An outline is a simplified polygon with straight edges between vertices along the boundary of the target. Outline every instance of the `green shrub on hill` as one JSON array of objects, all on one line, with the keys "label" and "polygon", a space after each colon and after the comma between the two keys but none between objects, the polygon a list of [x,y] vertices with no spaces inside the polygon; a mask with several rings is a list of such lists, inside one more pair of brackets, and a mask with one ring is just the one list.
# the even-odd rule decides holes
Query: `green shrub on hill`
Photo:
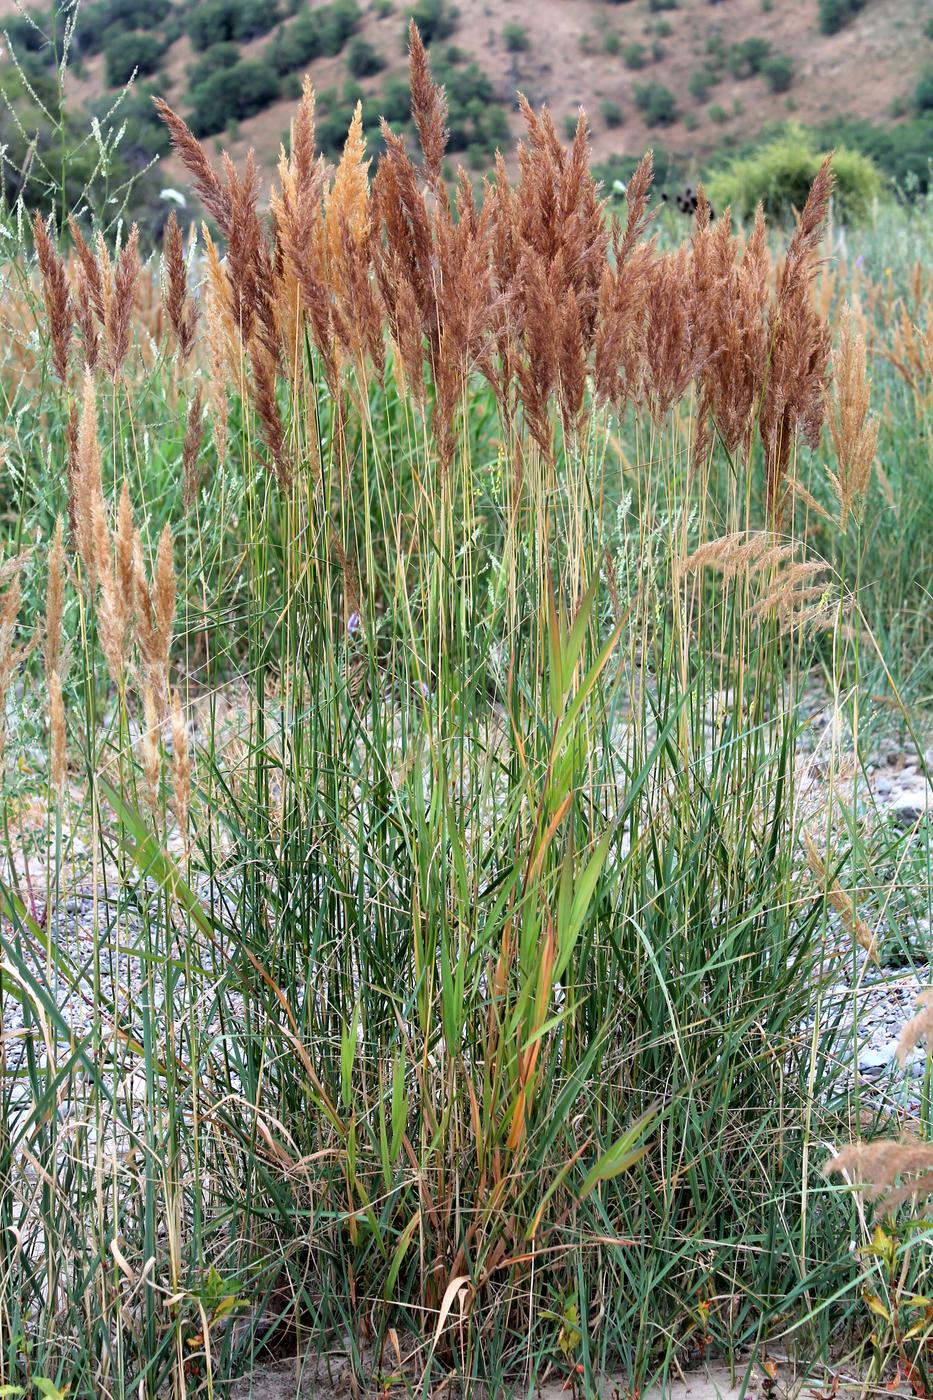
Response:
[{"label": "green shrub on hill", "polygon": [[753,36],[743,41],[732,45],[728,52],[727,62],[730,73],[736,78],[748,78],[760,72],[764,64],[772,54],[772,45],[768,39],[758,36]]},{"label": "green shrub on hill", "polygon": [[[133,30],[150,31],[167,19],[171,10],[170,0],[94,0],[86,8],[82,8],[75,33],[76,54],[98,53],[118,34]],[[43,15],[43,27],[47,23]]]},{"label": "green shrub on hill", "polygon": [[677,119],[678,114],[676,98],[673,92],[660,82],[654,81],[643,85],[635,85],[635,101],[649,126],[673,124]]},{"label": "green shrub on hill", "polygon": [[[767,216],[776,219],[786,218],[802,208],[823,156],[810,134],[798,125],[788,128],[756,151],[733,159],[731,163],[711,176],[708,182],[711,201],[718,208],[729,205],[740,219],[749,218],[761,202]],[[859,152],[841,146],[836,149],[833,164],[835,178],[834,205],[836,216],[844,222],[857,223],[866,218],[884,188],[881,173],[871,159]]]},{"label": "green shrub on hill", "polygon": [[246,41],[268,32],[281,18],[276,0],[202,0],[189,11],[187,18],[187,33],[195,49],[203,50],[219,42]]},{"label": "green shrub on hill", "polygon": [[104,50],[106,78],[109,85],[113,87],[121,86],[130,80],[134,72],[142,76],[152,75],[158,68],[165,46],[157,35],[138,31],[128,31],[111,37]]},{"label": "green shrub on hill", "polygon": [[325,5],[311,12],[303,10],[291,23],[281,26],[265,48],[264,57],[281,75],[303,67],[319,57],[338,55],[359,25],[360,9],[355,0],[334,0],[331,4]]},{"label": "green shrub on hill", "polygon": [[825,34],[834,34],[843,28],[865,4],[865,0],[818,0],[818,13],[820,29]]},{"label": "green shrub on hill", "polygon": [[776,53],[769,56],[762,65],[761,72],[766,78],[772,92],[779,93],[787,91],[793,85],[795,70],[793,59],[788,54]]},{"label": "green shrub on hill", "polygon": [[403,33],[403,44],[406,51],[408,47],[408,25],[410,18],[415,20],[424,43],[429,44],[436,40],[448,37],[455,31],[459,23],[459,13],[456,7],[443,0],[416,0],[415,4],[409,6],[405,13],[405,27]]},{"label": "green shrub on hill", "polygon": [[368,41],[362,38],[355,38],[349,47],[347,57],[347,65],[350,73],[357,78],[371,76],[381,71],[386,65],[386,61],[382,54]]},{"label": "green shrub on hill", "polygon": [[243,120],[254,115],[274,102],[280,94],[280,81],[268,64],[254,60],[241,60],[226,68],[219,69],[191,92],[192,104],[191,125],[197,135],[202,136],[214,134],[225,129],[230,122]]}]

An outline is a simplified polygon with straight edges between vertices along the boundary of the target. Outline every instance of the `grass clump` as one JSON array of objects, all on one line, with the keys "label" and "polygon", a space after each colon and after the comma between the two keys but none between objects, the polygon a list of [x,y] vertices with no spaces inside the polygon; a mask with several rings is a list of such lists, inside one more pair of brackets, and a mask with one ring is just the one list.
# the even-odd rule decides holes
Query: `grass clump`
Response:
[{"label": "grass clump", "polygon": [[[871,327],[838,310],[839,283],[818,283],[833,183],[822,162],[777,264],[763,216],[738,231],[699,194],[692,238],[676,245],[651,236],[651,157],[628,170],[624,217],[610,221],[589,168],[583,116],[565,150],[549,114],[527,104],[515,184],[502,159],[480,202],[466,175],[445,186],[452,114],[412,28],[409,87],[419,152],[390,130],[372,167],[358,109],[334,169],[320,159],[313,93],[306,84],[266,211],[252,160],[218,169],[179,114],[158,106],[213,229],[168,223],[158,270],[142,264],[136,230],[115,242],[70,222],[66,248],[41,216],[32,222],[33,251],[8,267],[7,306],[27,327],[2,366],[14,430],[0,587],[0,691],[20,677],[31,707],[1,706],[8,800],[1,877],[2,1011],[17,1014],[0,1084],[0,1317],[20,1320],[0,1359],[3,1386],[45,1379],[76,1397],[221,1388],[267,1355],[346,1348],[352,1384],[383,1383],[388,1345],[407,1384],[427,1395],[457,1378],[496,1394],[554,1375],[593,1392],[614,1367],[637,1389],[702,1346],[734,1355],[770,1332],[812,1339],[840,1321],[808,1300],[854,1296],[850,1203],[816,1175],[814,1155],[858,1110],[845,1091],[827,982],[872,945],[876,895],[856,862],[859,835],[810,802],[797,763],[804,685],[818,667],[842,693],[862,662],[857,583],[863,568],[891,577],[874,448],[885,443],[867,392]],[[925,283],[887,338],[915,431],[928,433],[924,348],[910,337]]]}]

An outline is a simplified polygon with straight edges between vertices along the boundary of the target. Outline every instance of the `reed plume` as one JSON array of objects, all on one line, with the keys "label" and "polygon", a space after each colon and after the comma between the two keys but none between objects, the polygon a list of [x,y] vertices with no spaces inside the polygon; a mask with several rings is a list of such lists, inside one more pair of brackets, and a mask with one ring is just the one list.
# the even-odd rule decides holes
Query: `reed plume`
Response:
[{"label": "reed plume", "polygon": [[876,1202],[884,1213],[893,1213],[899,1206],[912,1199],[918,1203],[933,1193],[933,1145],[908,1139],[898,1141],[856,1142],[845,1147],[833,1156],[824,1168],[825,1174],[845,1174],[867,1200]]},{"label": "reed plume", "polygon": [[174,210],[172,210],[166,225],[164,236],[163,255],[165,271],[165,304],[169,322],[175,337],[180,357],[183,364],[189,359],[195,344],[197,312],[188,290],[188,273],[181,230]]},{"label": "reed plume", "polygon": [[771,515],[777,518],[782,504],[783,488],[795,434],[799,430],[811,447],[817,447],[823,422],[830,341],[828,328],[813,304],[812,283],[818,267],[817,255],[830,204],[832,188],[831,157],[827,156],[818,172],[792,238],[779,276],[777,295],[769,335],[767,374],[758,425],[765,452],[767,500]]},{"label": "reed plume", "polygon": [[833,397],[828,418],[836,462],[836,471],[826,470],[839,504],[841,526],[845,528],[849,514],[856,510],[868,487],[876,449],[879,426],[870,409],[870,389],[866,368],[866,346],[864,337],[855,330],[850,307],[843,310],[838,346],[833,355]]},{"label": "reed plume", "polygon": [[66,384],[68,376],[68,357],[73,325],[73,305],[63,259],[54,247],[45,223],[37,210],[33,218],[33,230],[43,289],[43,293],[52,348],[52,361],[55,372],[62,384]]},{"label": "reed plume", "polygon": [[119,254],[112,276],[112,293],[105,296],[105,321],[106,367],[112,379],[116,380],[120,375],[129,350],[132,315],[137,299],[140,275],[139,238],[138,227],[134,224],[131,229],[129,238]]},{"label": "reed plume", "polygon": [[836,877],[832,875],[818,845],[809,831],[804,830],[803,837],[809,867],[824,889],[826,899],[839,914],[843,925],[876,965],[879,961],[877,940],[869,925],[859,916],[853,899],[844,890]]},{"label": "reed plume", "polygon": [[933,988],[927,988],[920,991],[916,999],[917,1012],[904,1024],[897,1047],[896,1056],[901,1066],[905,1066],[910,1055],[919,1043],[925,1041],[928,1055],[933,1053]]}]

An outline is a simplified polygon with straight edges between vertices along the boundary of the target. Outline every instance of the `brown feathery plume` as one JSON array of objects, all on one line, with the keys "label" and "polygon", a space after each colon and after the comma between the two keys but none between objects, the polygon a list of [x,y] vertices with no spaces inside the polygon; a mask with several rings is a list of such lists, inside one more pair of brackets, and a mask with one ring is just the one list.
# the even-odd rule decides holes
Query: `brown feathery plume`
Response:
[{"label": "brown feathery plume", "polygon": [[83,277],[83,284],[86,289],[91,306],[101,326],[103,326],[105,319],[105,312],[101,272],[97,259],[82,234],[79,226],[73,216],[69,216],[69,226]]},{"label": "brown feathery plume", "polygon": [[899,1141],[856,1142],[840,1150],[824,1167],[825,1175],[844,1174],[850,1178],[853,1188],[860,1191],[867,1200],[877,1202],[884,1213],[891,1213],[904,1203],[914,1197],[918,1203],[933,1193],[933,1144],[906,1139]]},{"label": "brown feathery plume", "polygon": [[232,213],[230,192],[224,188],[209,162],[202,146],[185,122],[160,98],[155,98],[156,110],[168,128],[174,149],[192,176],[195,190],[208,213],[212,215],[225,235],[229,237]]},{"label": "brown feathery plume", "polygon": [[324,222],[318,224],[320,248],[319,259],[333,293],[335,304],[334,328],[349,359],[361,367],[367,352],[381,381],[385,355],[381,312],[375,296],[371,274],[374,238],[369,206],[368,161],[365,157],[365,140],[362,129],[362,106],[358,102],[331,190],[324,202]]},{"label": "brown feathery plume", "polygon": [[701,190],[699,211],[705,208],[706,220],[701,220],[694,240],[694,323],[703,341],[700,374],[702,393],[701,411],[704,421],[711,417],[730,455],[743,445],[746,453],[750,450],[754,416],[760,401],[767,365],[770,261],[762,206],[758,207],[751,236],[738,258],[738,240],[731,235],[728,209],[714,227],[708,222],[708,208]]},{"label": "brown feathery plume", "polygon": [[683,246],[655,260],[649,271],[647,282],[647,311],[644,350],[644,378],[650,409],[656,421],[660,421],[683,396],[702,364],[702,346],[696,342],[691,316],[692,294],[692,261],[687,248]]},{"label": "brown feathery plume", "polygon": [[100,590],[97,610],[100,640],[111,676],[118,689],[122,691],[131,625],[135,609],[135,576],[133,553],[135,535],[128,486],[124,479],[117,514],[117,524],[112,557],[109,537],[97,542],[96,560]]},{"label": "brown feathery plume", "polygon": [[37,210],[33,220],[33,226],[37,255],[43,286],[43,294],[51,339],[53,367],[57,376],[63,384],[67,382],[68,366],[68,355],[73,323],[73,307],[63,260],[53,246],[47,227],[40,214]]},{"label": "brown feathery plume", "polygon": [[800,561],[775,570],[763,595],[749,609],[749,617],[758,619],[772,614],[776,616],[782,631],[786,633],[799,629],[830,630],[839,620],[840,604],[833,594],[826,577],[826,566],[816,561]]},{"label": "brown feathery plume", "polygon": [[194,348],[197,315],[196,309],[190,297],[188,287],[188,275],[182,233],[174,210],[172,210],[166,225],[164,237],[165,293],[166,312],[176,340],[182,363],[186,363]]},{"label": "brown feathery plume", "polygon": [[302,310],[308,320],[314,342],[320,354],[326,380],[335,398],[338,393],[338,366],[334,346],[332,301],[324,276],[321,254],[323,244],[320,226],[326,171],[324,161],[314,157],[314,91],[306,75],[301,101],[292,126],[291,156],[282,153],[279,164],[280,191],[272,193],[272,210],[286,267],[298,284]]},{"label": "brown feathery plume", "polygon": [[749,575],[786,562],[794,557],[795,545],[779,544],[773,535],[764,531],[752,532],[736,532],[702,544],[679,564],[677,573],[681,576],[707,568],[714,569],[728,579],[743,575]]},{"label": "brown feathery plume", "polygon": [[809,867],[824,889],[826,899],[840,915],[842,924],[864,950],[872,961],[877,964],[879,960],[877,941],[869,925],[859,916],[853,900],[843,889],[838,880],[832,876],[816,842],[809,831],[804,830],[803,835]]},{"label": "brown feathery plume", "polygon": [[140,265],[138,246],[139,239],[138,228],[134,223],[129,237],[119,256],[113,276],[113,294],[105,303],[105,339],[107,350],[106,364],[108,372],[115,381],[119,376],[129,350],[132,315],[138,292]]},{"label": "brown feathery plume", "polygon": [[199,458],[204,436],[204,428],[202,406],[202,392],[199,384],[189,407],[183,449],[182,467],[183,471],[183,505],[186,513],[190,510],[200,488],[201,474]]},{"label": "brown feathery plume", "polygon": [[138,531],[134,533],[133,548],[133,562],[135,581],[137,640],[146,671],[146,683],[162,697],[167,696],[169,659],[176,602],[176,589],[171,532],[167,524],[159,537],[155,569],[151,587],[147,582],[141,541]]},{"label": "brown feathery plume", "polygon": [[896,1057],[900,1065],[904,1067],[911,1053],[921,1041],[925,1041],[928,1056],[933,1052],[933,988],[927,988],[920,991],[916,999],[917,1010],[904,1026],[897,1046]]},{"label": "brown feathery plume", "polygon": [[323,201],[323,220],[318,222],[316,230],[320,261],[336,294],[340,292],[344,248],[348,237],[356,244],[364,243],[369,229],[369,189],[368,172],[371,162],[365,158],[366,144],[362,124],[362,102],[357,102],[348,132],[341,159],[337,165],[332,184]]},{"label": "brown feathery plume", "polygon": [[71,215],[69,224],[78,261],[78,294],[75,300],[75,316],[82,335],[86,368],[94,370],[99,360],[100,342],[98,327],[105,324],[105,311],[100,268],[94,254],[85,240],[75,219]]},{"label": "brown feathery plume", "polygon": [[408,283],[418,307],[422,333],[427,337],[429,357],[432,367],[435,363],[440,336],[436,305],[437,287],[431,221],[423,192],[403,140],[394,134],[383,120],[381,129],[386,148],[372,185],[373,206],[382,226],[383,238],[376,247],[380,254],[376,268],[380,291],[392,321],[397,321],[399,313],[391,311],[399,291],[389,278],[397,275],[402,283]]},{"label": "brown feathery plume", "polygon": [[827,469],[827,474],[840,505],[840,525],[845,528],[849,514],[856,509],[868,486],[876,449],[879,426],[870,411],[870,390],[866,367],[866,346],[864,338],[855,331],[850,308],[843,310],[838,348],[833,355],[834,403],[828,417],[836,461],[836,472]]},{"label": "brown feathery plume", "polygon": [[433,190],[439,191],[444,155],[447,143],[446,123],[448,110],[443,88],[436,85],[431,78],[429,60],[414,19],[409,19],[409,44],[411,107],[423,154],[425,175]]},{"label": "brown feathery plume", "polygon": [[75,487],[75,513],[76,517],[75,542],[86,572],[89,588],[94,589],[98,575],[97,547],[100,534],[100,523],[104,518],[100,453],[94,380],[90,371],[86,371],[84,376],[82,410],[78,428],[77,449],[77,467]]},{"label": "brown feathery plume", "polygon": [[641,375],[645,317],[652,264],[655,256],[654,243],[640,243],[652,217],[648,210],[648,199],[653,178],[652,154],[648,152],[633,174],[626,191],[628,212],[625,230],[615,221],[612,236],[612,261],[604,266],[598,294],[595,337],[594,380],[597,396],[601,401],[614,403],[621,412],[628,399],[638,393]]},{"label": "brown feathery plume", "polygon": [[520,275],[521,292],[524,304],[523,319],[523,339],[525,352],[517,366],[518,394],[531,435],[546,454],[552,449],[551,433],[550,401],[558,379],[558,346],[554,332],[560,316],[544,260],[529,252],[522,263]]},{"label": "brown feathery plume", "polygon": [[775,518],[782,504],[782,490],[795,434],[798,429],[812,448],[817,446],[823,421],[826,376],[830,349],[829,331],[813,305],[811,285],[817,269],[817,255],[828,211],[832,189],[831,157],[827,157],[817,174],[792,239],[779,278],[776,305],[772,316],[766,381],[759,417],[759,430],[764,448],[768,507]]},{"label": "brown feathery plume", "polygon": [[174,688],[171,699],[172,779],[172,808],[187,850],[188,818],[190,805],[191,775],[189,738],[178,690]]},{"label": "brown feathery plume", "polygon": [[205,323],[209,360],[209,371],[207,383],[211,415],[212,436],[218,463],[222,468],[225,460],[228,435],[228,408],[226,387],[227,375],[234,357],[229,332],[230,328],[217,297],[213,282],[209,281],[205,293]]},{"label": "brown feathery plume", "polygon": [[290,469],[286,454],[285,433],[276,397],[276,363],[260,346],[252,346],[250,355],[253,372],[251,389],[254,403],[270,455],[273,472],[280,486],[284,489],[288,487],[290,479]]},{"label": "brown feathery plume", "polygon": [[92,312],[92,304],[84,271],[79,263],[78,278],[78,293],[75,299],[75,319],[81,334],[84,356],[85,367],[92,371],[97,368],[100,352],[100,340],[97,323]]}]

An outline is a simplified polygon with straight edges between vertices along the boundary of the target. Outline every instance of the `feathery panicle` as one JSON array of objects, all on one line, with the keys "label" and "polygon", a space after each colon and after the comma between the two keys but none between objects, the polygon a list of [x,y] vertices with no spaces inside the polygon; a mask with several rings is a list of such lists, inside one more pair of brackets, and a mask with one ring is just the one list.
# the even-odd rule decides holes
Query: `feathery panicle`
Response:
[{"label": "feathery panicle", "polygon": [[75,488],[75,515],[76,519],[75,542],[86,572],[89,587],[93,589],[98,578],[97,547],[100,531],[100,522],[104,514],[95,388],[92,374],[87,370],[84,377],[82,408],[78,430],[77,449],[77,468]]},{"label": "feathery panicle", "polygon": [[768,505],[775,518],[781,509],[784,483],[796,431],[800,431],[809,445],[816,448],[823,421],[826,377],[830,348],[829,331],[813,303],[812,282],[817,270],[817,255],[828,211],[832,187],[831,157],[827,157],[817,174],[792,239],[779,278],[776,306],[772,316],[766,381],[759,419],[759,429],[765,452]]},{"label": "feathery panicle", "polygon": [[76,220],[73,216],[69,218],[69,225],[82,276],[82,286],[90,303],[90,307],[102,327],[105,320],[105,310],[100,266],[94,253],[87,243]]},{"label": "feathery panicle", "polygon": [[77,293],[74,299],[75,318],[81,333],[86,367],[92,370],[96,368],[100,352],[100,330],[105,324],[105,310],[100,268],[96,257],[84,238],[75,219],[70,216],[69,225],[77,258]]},{"label": "feathery panicle", "polygon": [[416,125],[423,154],[425,175],[432,188],[439,191],[443,160],[447,142],[446,124],[448,109],[443,89],[434,83],[431,77],[429,60],[414,18],[409,20],[410,85],[412,114]]},{"label": "feathery panicle", "polygon": [[174,210],[172,210],[166,225],[164,237],[165,295],[166,312],[176,340],[182,363],[186,363],[194,348],[197,314],[188,289],[188,273],[181,230]]},{"label": "feathery panicle", "polygon": [[138,294],[140,271],[138,227],[134,224],[131,229],[130,235],[118,258],[113,278],[113,294],[106,306],[105,326],[106,358],[108,372],[114,380],[118,379],[129,350],[132,315]]},{"label": "feathery panicle", "polygon": [[[208,400],[210,405],[212,434],[218,464],[222,467],[225,461],[228,436],[228,406],[226,386],[233,356],[229,320],[224,316],[222,302],[219,306],[212,280],[205,290],[205,324],[209,363],[209,371],[207,380]],[[238,376],[234,376],[232,382],[237,383]]]},{"label": "feathery panicle", "polygon": [[823,887],[826,899],[839,914],[843,925],[865,951],[871,960],[877,964],[879,960],[877,941],[869,925],[859,916],[852,897],[845,892],[838,880],[831,873],[817,843],[809,831],[804,830],[803,837],[810,869]]},{"label": "feathery panicle", "polygon": [[918,1009],[903,1027],[896,1051],[896,1056],[900,1065],[904,1068],[910,1055],[919,1043],[925,1042],[927,1055],[933,1054],[933,988],[927,988],[920,991],[916,999]]},{"label": "feathery panicle", "polygon": [[683,396],[701,366],[702,346],[696,341],[691,313],[692,293],[692,263],[687,248],[681,247],[657,259],[649,271],[647,290],[647,319],[644,349],[644,379],[649,405],[656,421],[660,421]]},{"label": "feathery panicle", "polygon": [[174,149],[193,178],[194,188],[206,210],[215,218],[222,231],[229,236],[232,212],[229,190],[225,190],[209,162],[202,146],[185,122],[160,98],[155,98],[156,110],[168,128]]},{"label": "feathery panicle", "polygon": [[40,214],[37,210],[32,221],[37,255],[43,286],[43,293],[51,340],[53,365],[56,375],[63,384],[67,382],[68,368],[68,355],[73,323],[73,307],[63,259],[53,246],[47,227]]},{"label": "feathery panicle", "polygon": [[365,243],[369,230],[369,188],[368,173],[370,162],[365,158],[366,144],[362,126],[362,102],[357,102],[340,161],[337,166],[331,187],[324,200],[324,220],[318,225],[321,244],[321,258],[336,292],[340,291],[344,246],[348,237],[357,246]]},{"label": "feathery panicle", "polygon": [[169,659],[176,603],[176,585],[171,532],[167,524],[160,535],[154,572],[151,587],[147,580],[141,540],[138,531],[133,534],[133,565],[135,580],[136,622],[137,641],[145,669],[145,683],[163,703],[168,694]]},{"label": "feathery panicle", "polygon": [[119,503],[112,557],[109,538],[98,542],[96,554],[100,591],[97,609],[101,644],[114,685],[122,689],[135,605],[135,577],[133,561],[134,526],[128,486],[124,479]]},{"label": "feathery panicle", "polygon": [[287,459],[285,433],[276,397],[276,364],[261,346],[253,346],[250,352],[253,373],[251,389],[253,401],[269,452],[273,472],[280,486],[287,487],[290,479],[290,467]]},{"label": "feathery panicle", "polygon": [[872,1142],[855,1142],[840,1150],[824,1167],[825,1175],[842,1174],[848,1176],[853,1187],[863,1193],[866,1199],[877,1203],[884,1213],[890,1213],[914,1197],[918,1203],[933,1193],[933,1144],[905,1139],[900,1141],[885,1140]]},{"label": "feathery panicle", "polygon": [[879,426],[870,409],[870,388],[866,368],[866,346],[864,337],[855,330],[850,307],[843,310],[838,346],[833,355],[833,401],[828,415],[830,431],[836,459],[836,471],[826,470],[839,503],[841,527],[845,528],[849,514],[857,508],[867,489],[875,456]]}]

